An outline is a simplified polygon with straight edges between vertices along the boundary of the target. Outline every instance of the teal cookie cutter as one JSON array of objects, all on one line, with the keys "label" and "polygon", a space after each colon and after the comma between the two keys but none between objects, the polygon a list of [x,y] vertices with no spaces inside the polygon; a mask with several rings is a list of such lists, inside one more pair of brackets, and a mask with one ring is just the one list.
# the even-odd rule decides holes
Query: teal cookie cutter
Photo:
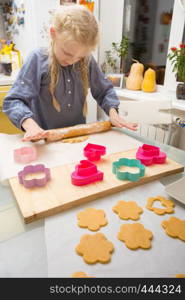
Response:
[{"label": "teal cookie cutter", "polygon": [[[139,179],[145,175],[145,166],[142,164],[141,164],[140,160],[135,159],[121,158],[117,161],[113,162],[112,167],[112,171],[116,176],[118,179],[123,180],[138,181]],[[139,172],[137,173],[124,172],[119,170],[121,166],[136,167],[139,169]]]}]

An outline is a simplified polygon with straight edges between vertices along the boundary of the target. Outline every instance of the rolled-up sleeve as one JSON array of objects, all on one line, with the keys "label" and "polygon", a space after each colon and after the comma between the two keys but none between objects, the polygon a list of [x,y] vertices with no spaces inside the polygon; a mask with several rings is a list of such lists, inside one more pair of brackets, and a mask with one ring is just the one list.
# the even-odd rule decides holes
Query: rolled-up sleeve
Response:
[{"label": "rolled-up sleeve", "polygon": [[18,76],[12,87],[5,98],[3,104],[3,111],[9,118],[14,125],[19,128],[22,129],[21,125],[24,120],[28,118],[33,117],[33,113],[31,110],[31,100],[39,96],[41,77],[41,62],[36,52],[33,51],[29,56],[23,66],[19,72]]},{"label": "rolled-up sleeve", "polygon": [[117,110],[120,103],[112,84],[105,76],[101,71],[98,65],[93,57],[90,58],[89,67],[89,75],[90,87],[92,95],[102,109],[104,110],[107,115],[109,115],[109,112],[110,108],[114,108]]}]

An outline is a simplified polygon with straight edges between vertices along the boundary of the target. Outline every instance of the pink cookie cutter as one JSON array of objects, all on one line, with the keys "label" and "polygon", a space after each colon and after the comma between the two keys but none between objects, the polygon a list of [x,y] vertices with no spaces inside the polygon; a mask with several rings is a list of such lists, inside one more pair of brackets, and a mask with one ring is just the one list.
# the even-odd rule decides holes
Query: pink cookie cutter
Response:
[{"label": "pink cookie cutter", "polygon": [[100,160],[102,155],[105,155],[106,151],[106,147],[101,145],[94,144],[88,143],[84,149],[84,156],[87,157],[88,160],[92,161],[96,161]]},{"label": "pink cookie cutter", "polygon": [[[38,164],[36,165],[31,165],[24,167],[24,169],[22,171],[18,172],[18,175],[19,183],[24,185],[25,188],[40,187],[41,187],[45,186],[50,179],[51,179],[50,170],[51,169],[47,168],[42,164]],[[35,178],[31,179],[25,179],[26,175],[36,173],[41,173],[39,172],[43,172],[43,177],[38,179]]]},{"label": "pink cookie cutter", "polygon": [[71,180],[72,184],[77,185],[79,186],[88,184],[96,181],[100,181],[103,180],[103,172],[99,171],[94,163],[91,162],[87,160],[81,160],[79,164],[75,166],[75,170],[71,175]]},{"label": "pink cookie cutter", "polygon": [[166,159],[166,154],[163,152],[161,152],[159,147],[154,146],[146,144],[143,144],[143,146],[138,148],[137,152],[136,153],[136,158],[141,161],[141,163],[145,165],[146,166],[148,166],[156,163],[157,164],[161,164],[165,163]]},{"label": "pink cookie cutter", "polygon": [[28,163],[32,161],[36,160],[37,156],[37,152],[35,148],[33,147],[21,147],[23,148],[15,149],[14,152],[14,160],[19,163]]}]

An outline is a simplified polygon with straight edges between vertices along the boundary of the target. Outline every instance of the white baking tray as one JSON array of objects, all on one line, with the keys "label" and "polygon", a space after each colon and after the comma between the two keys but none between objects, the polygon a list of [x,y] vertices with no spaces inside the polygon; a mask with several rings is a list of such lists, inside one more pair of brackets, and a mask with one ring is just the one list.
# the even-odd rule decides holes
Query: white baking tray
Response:
[{"label": "white baking tray", "polygon": [[170,184],[165,187],[165,190],[167,193],[168,194],[175,199],[185,204],[185,177],[181,178],[181,179],[174,182]]}]

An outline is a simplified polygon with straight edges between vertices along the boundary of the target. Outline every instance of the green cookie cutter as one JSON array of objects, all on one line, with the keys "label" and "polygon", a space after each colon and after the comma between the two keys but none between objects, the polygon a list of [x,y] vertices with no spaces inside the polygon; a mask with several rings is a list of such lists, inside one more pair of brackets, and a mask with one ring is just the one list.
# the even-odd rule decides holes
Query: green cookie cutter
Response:
[{"label": "green cookie cutter", "polygon": [[[135,159],[121,158],[117,161],[113,162],[112,167],[112,171],[116,176],[118,179],[123,180],[137,181],[142,177],[145,175],[145,166],[142,164],[141,164],[140,160]],[[140,170],[139,171],[138,173],[134,173],[118,171],[120,170],[118,169],[122,166],[136,167]]]}]

